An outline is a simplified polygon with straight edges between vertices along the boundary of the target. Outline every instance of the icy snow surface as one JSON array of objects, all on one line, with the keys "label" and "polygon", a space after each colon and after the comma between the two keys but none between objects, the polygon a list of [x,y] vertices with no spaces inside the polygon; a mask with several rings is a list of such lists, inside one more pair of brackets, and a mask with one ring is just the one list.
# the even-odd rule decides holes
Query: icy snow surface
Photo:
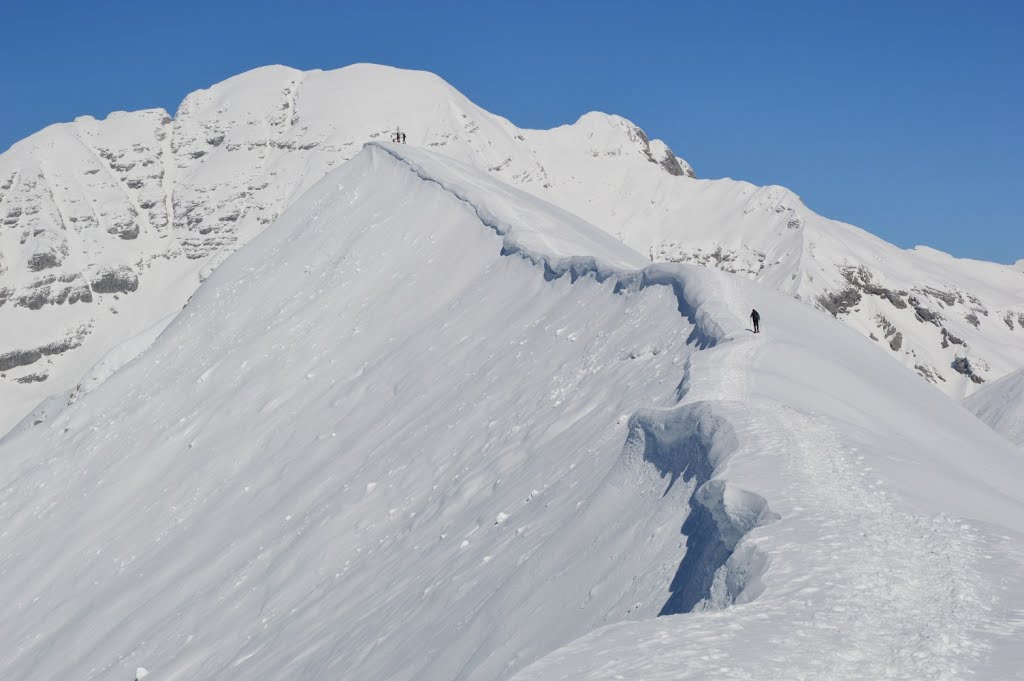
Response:
[{"label": "icy snow surface", "polygon": [[[148,350],[55,416],[0,439],[0,679],[128,679],[140,665],[155,679],[885,679],[1016,678],[1024,655],[1024,463],[1021,452],[927,384],[893,366],[870,343],[823,313],[735,276],[688,265],[655,265],[595,228],[458,162],[408,146],[372,145],[303,195],[274,225],[220,266]],[[751,306],[763,313],[762,335],[744,328]]]}]

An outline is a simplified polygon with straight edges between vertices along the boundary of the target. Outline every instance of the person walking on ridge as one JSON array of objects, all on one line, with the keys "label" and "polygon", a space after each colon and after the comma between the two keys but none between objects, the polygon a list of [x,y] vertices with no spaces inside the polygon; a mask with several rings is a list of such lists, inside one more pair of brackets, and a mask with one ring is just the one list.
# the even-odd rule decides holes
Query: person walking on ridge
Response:
[{"label": "person walking on ridge", "polygon": [[759,324],[760,316],[756,309],[753,309],[750,316],[753,324],[753,333],[759,333]]}]

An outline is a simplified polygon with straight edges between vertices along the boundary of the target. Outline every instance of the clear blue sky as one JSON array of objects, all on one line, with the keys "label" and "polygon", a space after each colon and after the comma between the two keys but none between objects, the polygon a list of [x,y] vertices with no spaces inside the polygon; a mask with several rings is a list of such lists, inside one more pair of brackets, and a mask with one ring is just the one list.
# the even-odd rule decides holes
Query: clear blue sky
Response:
[{"label": "clear blue sky", "polygon": [[622,114],[667,143],[703,177],[730,177],[789,186],[820,214],[857,224],[903,247],[925,244],[962,256],[1011,262],[1024,257],[1024,170],[1024,2],[879,1],[580,2],[344,1],[248,1],[0,0],[0,150],[45,125],[82,115],[161,106],[173,111],[186,93],[253,67],[277,62],[300,68],[331,68],[364,61],[435,71],[480,105],[524,127],[547,127],[572,121],[590,109]]}]

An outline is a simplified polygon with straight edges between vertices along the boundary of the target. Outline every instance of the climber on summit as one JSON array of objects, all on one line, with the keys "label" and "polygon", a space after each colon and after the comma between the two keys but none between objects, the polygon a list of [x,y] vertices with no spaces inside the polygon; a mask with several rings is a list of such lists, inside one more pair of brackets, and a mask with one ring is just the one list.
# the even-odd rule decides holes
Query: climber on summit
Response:
[{"label": "climber on summit", "polygon": [[753,333],[759,333],[759,324],[760,316],[756,309],[753,309],[750,315],[753,325]]}]

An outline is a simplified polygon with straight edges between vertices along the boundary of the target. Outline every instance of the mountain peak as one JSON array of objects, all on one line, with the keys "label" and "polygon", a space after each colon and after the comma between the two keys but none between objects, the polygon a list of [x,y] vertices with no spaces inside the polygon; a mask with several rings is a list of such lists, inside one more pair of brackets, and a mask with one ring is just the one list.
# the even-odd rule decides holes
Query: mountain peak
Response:
[{"label": "mountain peak", "polygon": [[[161,109],[113,113],[102,119],[86,116],[52,126],[20,142],[0,157],[0,323],[11,329],[0,346],[0,374],[0,434],[42,399],[73,388],[84,373],[124,338],[144,336],[183,305],[198,284],[230,254],[272,224],[285,209],[332,169],[354,157],[367,142],[388,142],[401,130],[410,146],[421,146],[489,171],[504,180],[549,197],[591,175],[618,184],[630,176],[666,176],[684,162],[622,117],[594,114],[552,131],[524,130],[480,108],[435,74],[372,64],[357,64],[338,69],[303,71],[279,64],[253,69],[187,95],[173,117]],[[12,320],[31,310],[31,325]]]}]

